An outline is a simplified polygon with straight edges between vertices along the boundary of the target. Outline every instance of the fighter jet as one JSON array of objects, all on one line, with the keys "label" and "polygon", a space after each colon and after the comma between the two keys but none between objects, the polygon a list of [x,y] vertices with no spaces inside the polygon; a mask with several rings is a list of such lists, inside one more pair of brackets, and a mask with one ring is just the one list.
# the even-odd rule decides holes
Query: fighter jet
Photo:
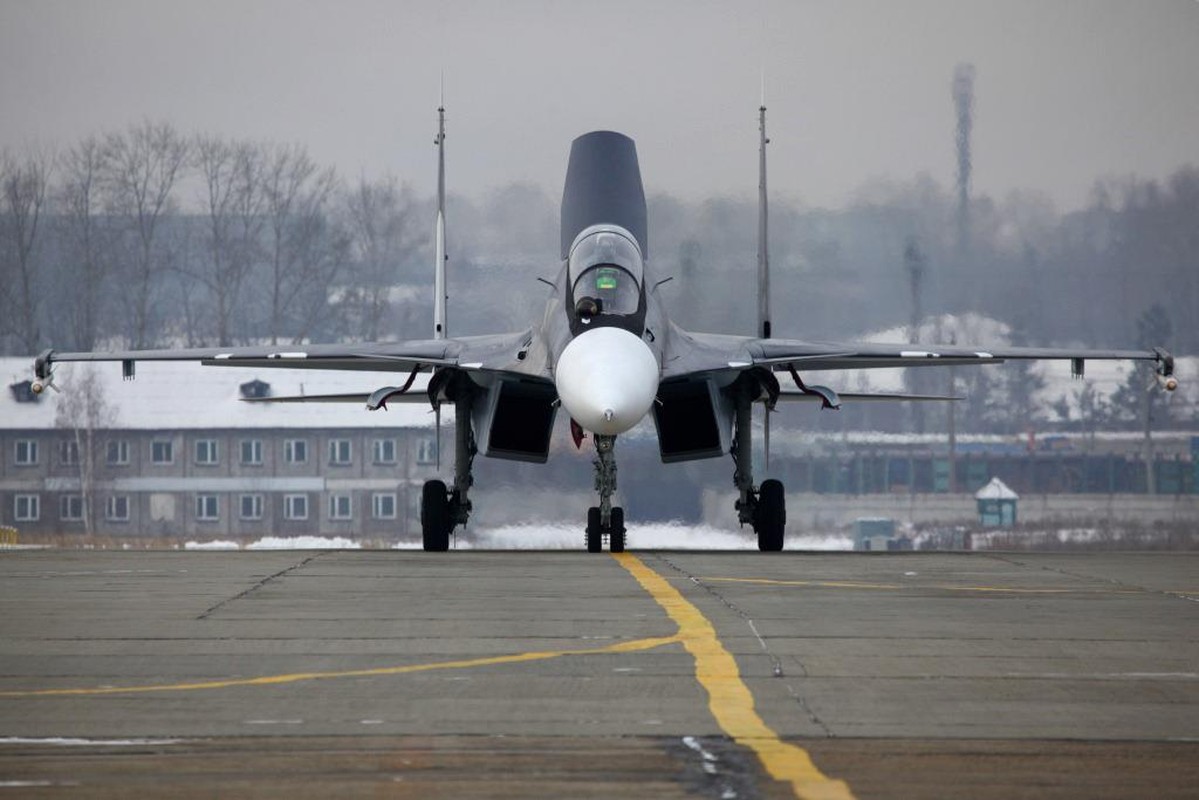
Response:
[{"label": "fighter jet", "polygon": [[[34,392],[50,384],[55,363],[79,361],[122,361],[125,377],[132,377],[137,360],[194,360],[209,366],[276,367],[360,371],[394,371],[407,377],[400,385],[341,395],[269,399],[273,401],[353,401],[375,411],[390,402],[428,402],[437,413],[446,404],[454,408],[453,483],[431,478],[423,486],[421,508],[423,546],[426,551],[447,551],[452,533],[471,518],[472,463],[476,455],[545,464],[559,408],[566,414],[577,446],[589,436],[594,447],[598,504],[586,510],[587,551],[623,551],[627,537],[623,509],[614,505],[617,439],[650,415],[656,429],[662,462],[669,463],[731,455],[738,496],[735,505],[741,525],[752,525],[761,551],[782,550],[786,516],[784,487],[779,480],[754,481],[750,422],[756,404],[772,410],[780,400],[811,400],[833,409],[854,400],[954,400],[940,396],[842,393],[803,381],[802,372],[870,368],[986,365],[1013,359],[1067,359],[1078,376],[1090,358],[1152,361],[1163,389],[1174,390],[1173,359],[1165,350],[1073,350],[810,341],[771,338],[768,258],[766,254],[765,107],[760,109],[759,316],[756,336],[688,332],[672,322],[659,288],[667,280],[652,271],[649,220],[634,140],[617,132],[595,131],[577,137],[571,147],[561,205],[560,258],[554,278],[539,278],[550,287],[543,315],[521,331],[485,336],[449,337],[446,330],[445,109],[439,108],[434,327],[433,338],[401,342],[70,353],[48,350],[36,358]],[[421,373],[429,375],[424,391],[409,393]]]}]

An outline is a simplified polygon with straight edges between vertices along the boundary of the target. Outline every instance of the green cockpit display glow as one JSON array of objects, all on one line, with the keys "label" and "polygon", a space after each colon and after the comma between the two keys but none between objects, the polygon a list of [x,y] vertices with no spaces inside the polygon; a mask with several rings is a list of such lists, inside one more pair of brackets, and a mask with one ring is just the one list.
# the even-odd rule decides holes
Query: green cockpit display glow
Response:
[{"label": "green cockpit display glow", "polygon": [[596,271],[596,281],[595,286],[598,291],[609,290],[615,290],[618,286],[618,270],[613,268],[601,268]]}]

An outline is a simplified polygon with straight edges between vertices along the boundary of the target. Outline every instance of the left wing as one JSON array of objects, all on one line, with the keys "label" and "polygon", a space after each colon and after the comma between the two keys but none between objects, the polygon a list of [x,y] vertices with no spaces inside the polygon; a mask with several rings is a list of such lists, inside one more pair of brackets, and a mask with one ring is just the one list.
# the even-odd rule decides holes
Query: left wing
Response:
[{"label": "left wing", "polygon": [[1173,357],[1161,347],[1150,350],[1121,350],[1000,347],[996,348],[954,345],[886,344],[852,342],[809,342],[800,340],[768,339],[691,333],[675,329],[670,353],[663,364],[663,379],[697,374],[739,372],[751,369],[794,371],[910,367],[922,367],[997,364],[1009,360],[1068,360],[1076,377],[1083,375],[1085,362],[1089,360],[1129,360],[1153,362],[1161,384],[1168,392],[1176,388]]}]

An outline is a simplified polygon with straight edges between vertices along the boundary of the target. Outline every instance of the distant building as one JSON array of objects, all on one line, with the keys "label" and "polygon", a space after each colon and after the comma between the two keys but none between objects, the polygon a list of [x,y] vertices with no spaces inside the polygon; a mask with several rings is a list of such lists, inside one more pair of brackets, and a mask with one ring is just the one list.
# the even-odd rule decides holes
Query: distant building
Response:
[{"label": "distant building", "polygon": [[[6,390],[0,393],[0,524],[37,534],[82,534],[90,507],[94,534],[123,536],[152,535],[210,538],[316,534],[388,540],[419,535],[419,488],[435,471],[437,458],[433,417],[427,404],[395,403],[371,413],[358,403],[249,403],[242,398],[363,391],[403,382],[395,373],[337,372],[209,367],[180,362],[138,362],[136,380],[124,382],[119,363],[60,365],[55,372],[60,391],[34,395],[28,390],[32,359],[3,358],[0,366]],[[80,385],[89,370],[94,377],[92,425],[87,422]],[[452,431],[452,409],[443,414],[448,431]]]},{"label": "distant building", "polygon": [[889,518],[873,517],[864,517],[856,519],[854,527],[854,549],[860,551],[896,551],[912,549],[912,540],[906,536],[896,536],[894,520]]},{"label": "distant building", "polygon": [[985,526],[1011,526],[1015,524],[1017,519],[1017,507],[1019,496],[996,476],[975,494],[977,503],[980,523]]}]

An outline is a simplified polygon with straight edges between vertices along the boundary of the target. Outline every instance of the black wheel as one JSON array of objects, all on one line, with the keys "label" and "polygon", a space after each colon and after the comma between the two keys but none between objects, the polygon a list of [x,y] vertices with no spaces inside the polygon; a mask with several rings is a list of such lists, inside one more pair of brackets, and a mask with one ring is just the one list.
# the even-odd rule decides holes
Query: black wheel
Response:
[{"label": "black wheel", "polygon": [[624,552],[625,546],[625,529],[623,521],[623,507],[616,507],[611,510],[611,528],[609,536],[609,542],[610,552],[615,553],[619,553]]},{"label": "black wheel", "polygon": [[430,480],[424,484],[422,493],[421,514],[423,549],[430,552],[443,552],[449,549],[449,534],[452,528],[450,516],[450,506],[446,484],[439,480]]},{"label": "black wheel", "polygon": [[586,535],[587,552],[594,553],[602,552],[602,530],[600,518],[600,509],[597,507],[589,507],[588,512]]},{"label": "black wheel", "polygon": [[760,551],[779,551],[783,549],[786,514],[784,487],[780,481],[772,479],[763,482],[759,491],[757,506],[754,517],[754,528],[758,535],[758,543]]}]

